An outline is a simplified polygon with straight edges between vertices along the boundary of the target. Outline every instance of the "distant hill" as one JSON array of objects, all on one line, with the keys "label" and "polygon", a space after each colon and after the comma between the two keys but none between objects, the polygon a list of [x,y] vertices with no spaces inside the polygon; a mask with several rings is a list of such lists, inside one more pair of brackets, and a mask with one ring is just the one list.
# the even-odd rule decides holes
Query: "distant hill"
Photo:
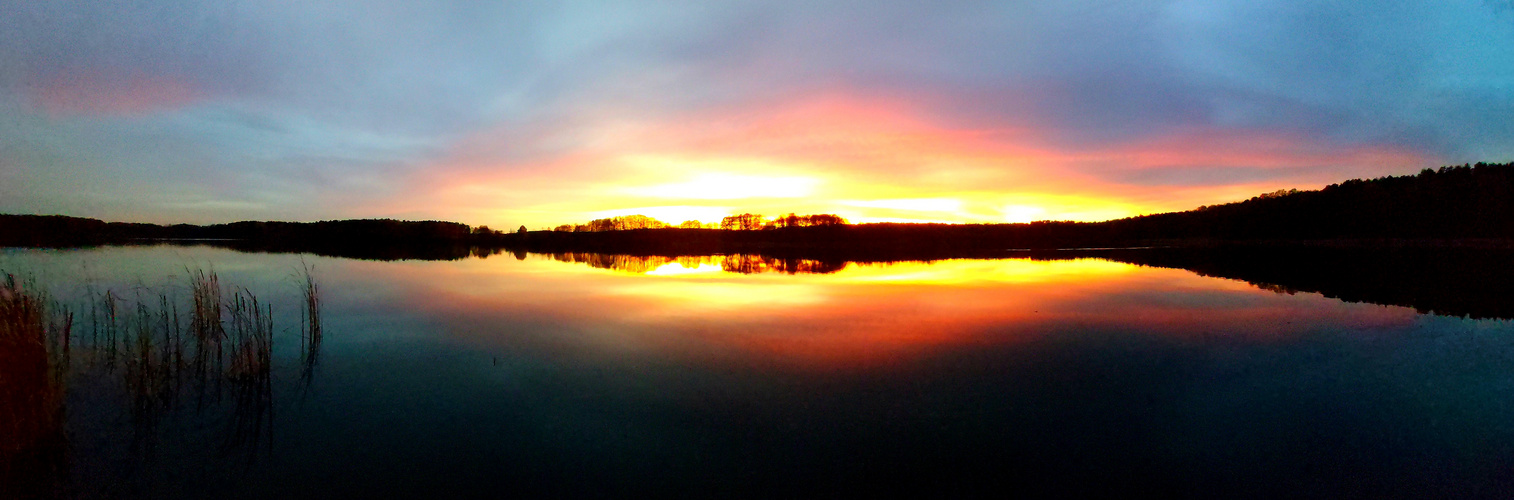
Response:
[{"label": "distant hill", "polygon": [[1261,195],[1245,201],[1199,208],[1189,211],[1144,216],[1105,222],[1110,236],[1128,240],[1153,239],[1210,238],[1225,240],[1294,240],[1360,238],[1429,239],[1514,238],[1514,164],[1480,164],[1425,169],[1415,176],[1392,176],[1366,180],[1351,180],[1310,191],[1282,191]]}]

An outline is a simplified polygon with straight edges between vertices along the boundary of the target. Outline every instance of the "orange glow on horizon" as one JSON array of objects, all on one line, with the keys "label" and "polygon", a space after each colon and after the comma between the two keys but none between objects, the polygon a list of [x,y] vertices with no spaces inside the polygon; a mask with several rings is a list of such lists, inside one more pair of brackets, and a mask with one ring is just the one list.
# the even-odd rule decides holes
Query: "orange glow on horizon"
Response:
[{"label": "orange glow on horizon", "polygon": [[[467,150],[416,175],[413,196],[362,209],[372,213],[457,220],[474,224],[542,229],[617,215],[643,214],[674,225],[690,219],[712,224],[727,214],[756,213],[764,215],[834,213],[852,222],[915,222],[992,223],[1055,220],[1099,221],[1235,201],[1282,188],[1315,188],[1341,179],[1328,173],[1299,173],[1299,167],[1330,164],[1335,171],[1370,175],[1386,166],[1410,170],[1426,163],[1424,157],[1392,148],[1336,148],[1301,137],[1206,131],[1089,151],[1071,151],[1051,145],[1027,129],[993,130],[959,129],[939,123],[904,99],[834,94],[754,109],[723,109],[667,122],[623,123],[579,132],[592,139],[592,147],[541,162],[498,164]],[[1193,168],[1241,170],[1240,180],[1193,185],[1124,180]],[[1283,171],[1273,180],[1255,180],[1257,171]],[[484,149],[483,137],[467,143]]]}]

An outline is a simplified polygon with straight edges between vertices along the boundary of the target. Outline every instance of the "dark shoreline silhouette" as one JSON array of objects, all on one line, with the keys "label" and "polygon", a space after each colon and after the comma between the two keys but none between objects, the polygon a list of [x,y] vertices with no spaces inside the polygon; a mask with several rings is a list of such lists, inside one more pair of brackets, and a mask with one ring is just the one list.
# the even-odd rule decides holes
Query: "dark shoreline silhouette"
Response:
[{"label": "dark shoreline silhouette", "polygon": [[[841,224],[839,218],[821,225],[745,224],[739,229],[657,227],[645,216],[642,224],[620,224],[621,230],[563,225],[556,230],[504,232],[452,222],[374,219],[310,222],[241,222],[205,226],[116,223],[66,216],[0,215],[0,246],[72,246],[132,242],[147,239],[235,240],[243,247],[276,251],[308,249],[354,254],[369,251],[379,258],[387,254],[460,254],[470,246],[546,253],[585,252],[674,255],[805,252],[855,257],[930,258],[990,256],[1009,249],[1099,248],[1156,246],[1201,247],[1220,245],[1325,245],[1370,247],[1378,245],[1451,247],[1460,246],[1514,248],[1514,164],[1477,164],[1424,170],[1417,175],[1346,181],[1315,191],[1280,191],[1229,204],[1101,222],[1048,221],[1008,224],[915,224],[893,223]],[[451,247],[438,253],[426,249]]]},{"label": "dark shoreline silhouette", "polygon": [[503,232],[440,221],[355,220],[312,222],[243,222],[205,226],[118,223],[64,216],[0,215],[0,246],[70,247],[115,244],[203,244],[250,252],[302,253],[375,260],[450,260],[508,253],[521,260],[529,253],[550,254],[569,262],[614,262],[621,257],[673,259],[700,256],[749,256],[739,260],[722,259],[723,268],[761,272],[835,272],[851,262],[926,261],[956,258],[1009,258],[1057,259],[1095,257],[1142,265],[1188,269],[1205,275],[1244,280],[1270,290],[1316,292],[1346,300],[1413,307],[1420,311],[1478,318],[1514,318],[1514,221],[1514,164],[1476,164],[1423,170],[1419,175],[1348,181],[1316,191],[1278,191],[1231,204],[1102,222],[1038,222],[1018,224],[895,224],[768,225],[766,229],[653,228],[585,231],[571,230]]},{"label": "dark shoreline silhouette", "polygon": [[798,225],[773,222],[761,227],[749,219],[762,217],[742,213],[743,224],[721,224],[743,230],[659,227],[650,219],[633,224],[564,225],[555,230],[494,235],[493,241],[508,247],[548,253],[571,252],[686,254],[737,253],[779,253],[799,250],[857,258],[884,255],[894,258],[929,258],[990,256],[1008,249],[1108,248],[1115,247],[1209,247],[1218,245],[1405,246],[1514,248],[1514,164],[1482,164],[1425,169],[1417,175],[1346,181],[1315,191],[1276,191],[1239,202],[1168,213],[1099,222],[1046,221],[1014,224],[907,224],[895,223]]},{"label": "dark shoreline silhouette", "polygon": [[434,245],[440,242],[460,242],[469,240],[475,231],[465,224],[440,221],[405,221],[378,219],[310,222],[247,221],[203,226],[186,224],[166,225],[113,222],[106,222],[95,219],[53,215],[0,215],[0,245],[15,246],[54,246],[58,247],[129,243],[144,240],[232,241],[247,245],[272,247],[352,247],[366,245]]}]

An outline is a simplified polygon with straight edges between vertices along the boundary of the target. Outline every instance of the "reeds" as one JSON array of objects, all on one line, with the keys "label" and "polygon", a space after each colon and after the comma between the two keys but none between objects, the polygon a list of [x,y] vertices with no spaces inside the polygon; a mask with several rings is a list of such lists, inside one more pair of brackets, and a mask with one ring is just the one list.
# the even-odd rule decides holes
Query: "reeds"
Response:
[{"label": "reeds", "polygon": [[313,275],[314,265],[305,264],[302,260],[301,276],[301,289],[304,308],[302,317],[304,324],[302,330],[303,338],[315,345],[320,342],[322,332],[320,311],[321,301],[319,287]]},{"label": "reeds", "polygon": [[73,324],[73,315],[67,308],[57,307],[31,283],[18,283],[14,275],[6,274],[0,286],[0,458],[7,458],[14,453],[28,448],[61,431],[61,418],[63,403],[63,373]]},{"label": "reeds", "polygon": [[[0,286],[0,451],[21,449],[59,425],[65,380],[72,360],[73,376],[92,381],[118,381],[139,441],[150,442],[161,416],[187,401],[199,412],[216,406],[228,396],[234,407],[233,426],[271,425],[274,324],[274,307],[247,288],[226,288],[215,271],[185,268],[187,287],[152,290],[139,287],[123,292],[88,285],[83,300],[89,326],[75,335],[74,315],[68,308],[55,304],[38,288],[7,274]],[[306,366],[301,378],[310,378],[322,339],[320,290],[310,265],[302,273],[300,334]]]},{"label": "reeds", "polygon": [[[215,271],[185,268],[187,287],[109,289],[87,284],[75,302],[83,313],[77,326],[71,309],[48,295],[32,281],[1,273],[0,287],[0,492],[8,485],[45,493],[66,490],[69,479],[64,405],[67,382],[119,392],[123,413],[131,429],[130,450],[150,457],[167,435],[161,424],[178,420],[174,413],[191,408],[197,418],[226,423],[221,453],[246,453],[248,461],[256,459],[261,444],[272,446],[274,387],[274,306],[246,288],[226,288]],[[304,364],[300,379],[309,385],[323,336],[320,288],[310,265],[304,265],[300,282],[300,334]],[[49,463],[37,463],[37,457],[53,457]]]},{"label": "reeds", "polygon": [[226,337],[223,316],[222,291],[218,276],[213,270],[207,274],[203,269],[191,271],[186,268],[189,279],[192,302],[190,330],[195,339],[197,347],[193,365],[202,376],[214,366],[215,371],[220,371],[223,352],[222,340]]},{"label": "reeds", "polygon": [[259,299],[246,289],[236,291],[228,305],[231,326],[228,336],[232,354],[226,374],[234,404],[234,409],[225,446],[228,450],[249,443],[255,446],[261,440],[266,426],[271,433],[272,415],[272,356],[273,316],[271,305],[260,304]]},{"label": "reeds", "polygon": [[302,353],[303,359],[302,380],[308,383],[313,377],[315,368],[318,364],[322,335],[321,308],[321,299],[319,287],[314,276],[314,266],[302,261],[299,275],[304,308],[302,312]]}]

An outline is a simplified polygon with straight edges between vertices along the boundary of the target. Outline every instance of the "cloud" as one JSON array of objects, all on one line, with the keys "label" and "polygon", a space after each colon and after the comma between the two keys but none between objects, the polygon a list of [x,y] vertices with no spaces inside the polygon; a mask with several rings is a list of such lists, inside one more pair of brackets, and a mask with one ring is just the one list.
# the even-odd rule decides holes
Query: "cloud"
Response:
[{"label": "cloud", "polygon": [[[703,111],[652,123],[582,131],[596,140],[577,149],[578,154],[541,161],[487,160],[488,155],[461,150],[413,171],[403,203],[404,212],[431,215],[466,212],[490,223],[525,221],[530,227],[545,227],[614,214],[646,212],[648,207],[680,206],[680,214],[709,213],[715,206],[733,213],[837,213],[857,222],[895,220],[990,222],[1054,219],[1099,220],[1233,201],[1280,188],[1322,186],[1345,178],[1394,169],[1407,174],[1433,160],[1391,144],[1343,145],[1299,135],[1223,129],[1197,129],[1101,147],[1069,148],[1024,127],[976,130],[936,120],[904,99],[841,92],[784,103]],[[395,210],[380,204],[370,210]]]},{"label": "cloud", "polygon": [[108,77],[97,74],[59,74],[31,86],[30,93],[31,101],[51,116],[78,115],[127,115],[149,113],[160,110],[180,108],[201,99],[203,93],[192,85],[175,79],[140,76],[116,76]]},{"label": "cloud", "polygon": [[[1300,3],[1275,1],[859,2],[705,2],[614,5],[586,2],[355,1],[230,3],[202,1],[0,2],[0,116],[3,153],[27,195],[7,200],[0,208],[170,219],[185,214],[141,192],[140,175],[170,178],[180,192],[209,193],[236,201],[214,218],[319,218],[400,214],[533,220],[613,209],[617,191],[586,186],[627,182],[621,189],[693,182],[701,175],[749,175],[758,164],[827,186],[850,183],[875,199],[939,198],[992,189],[1006,196],[1110,196],[1110,203],[1155,208],[1154,200],[1200,201],[1290,182],[1306,187],[1349,177],[1404,173],[1436,163],[1514,159],[1514,51],[1514,14],[1496,4],[1476,0]],[[979,192],[962,203],[975,217],[1003,217],[1004,205]],[[633,158],[663,158],[683,166],[658,174]]]}]

